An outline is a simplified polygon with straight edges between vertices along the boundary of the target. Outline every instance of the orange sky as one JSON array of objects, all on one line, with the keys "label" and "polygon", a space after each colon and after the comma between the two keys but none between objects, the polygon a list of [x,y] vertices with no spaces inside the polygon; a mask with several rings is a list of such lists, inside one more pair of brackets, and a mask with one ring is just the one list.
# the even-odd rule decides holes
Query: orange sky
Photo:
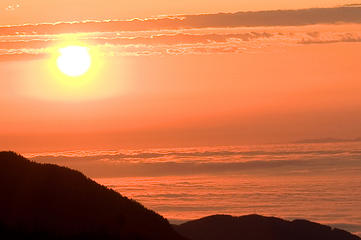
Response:
[{"label": "orange sky", "polygon": [[[361,107],[359,54],[361,50],[360,7],[332,7],[352,3],[348,1],[271,1],[255,1],[251,3],[236,1],[197,1],[193,4],[157,1],[150,6],[148,2],[133,1],[125,5],[116,1],[69,1],[53,2],[36,1],[4,1],[0,18],[1,25],[95,19],[99,22],[49,25],[36,25],[0,27],[0,88],[2,92],[0,99],[0,145],[8,149],[27,152],[89,148],[152,147],[214,145],[232,145],[254,143],[294,141],[305,138],[321,138],[325,137],[352,138],[361,136]],[[57,47],[70,42],[84,43],[93,53],[93,65],[88,75],[82,79],[68,79],[56,69],[54,57]],[[275,9],[303,8],[322,7],[328,8],[276,12],[270,11],[221,15],[215,13]],[[114,21],[115,19],[142,18],[166,13],[162,18],[140,21]],[[181,19],[173,19],[173,14],[190,14]],[[60,33],[73,33],[70,35],[57,35]],[[202,12],[210,15],[197,15]]]},{"label": "orange sky", "polygon": [[271,1],[267,0],[242,1],[228,0],[219,1],[217,0],[192,0],[176,1],[156,0],[152,1],[140,0],[127,1],[107,0],[95,0],[91,1],[85,0],[54,0],[50,1],[38,0],[2,0],[0,4],[0,25],[11,24],[38,23],[44,22],[67,21],[94,19],[102,20],[103,19],[124,19],[137,17],[142,18],[161,15],[188,14],[226,12],[279,9],[292,9],[318,7],[329,7],[340,6],[346,4],[356,4],[360,2],[353,0],[305,0],[299,1],[275,0]]}]

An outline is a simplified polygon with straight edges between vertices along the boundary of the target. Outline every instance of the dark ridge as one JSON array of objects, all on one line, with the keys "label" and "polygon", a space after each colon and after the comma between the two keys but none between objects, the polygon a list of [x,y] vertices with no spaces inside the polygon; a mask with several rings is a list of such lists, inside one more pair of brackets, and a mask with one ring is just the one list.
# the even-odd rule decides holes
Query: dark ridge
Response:
[{"label": "dark ridge", "polygon": [[122,196],[116,192],[98,184],[86,177],[82,173],[67,168],[49,164],[41,164],[32,162],[13,152],[0,152],[0,239],[46,239],[57,240],[63,239],[90,240],[94,239],[105,240],[111,239],[138,240],[159,240],[164,239],[185,240],[179,234],[175,232],[166,219],[154,212],[147,209],[135,201]]},{"label": "dark ridge", "polygon": [[238,217],[234,217],[227,215],[215,215],[188,222],[173,227],[182,235],[192,240],[360,240],[359,237],[348,232],[338,229],[305,220],[300,220],[288,221],[273,217],[265,217],[257,215],[250,215]]},{"label": "dark ridge", "polygon": [[183,240],[187,238],[193,240],[291,240],[360,240],[360,238],[345,231],[305,220],[286,221],[278,218],[253,215],[238,217],[223,215],[216,215],[188,222],[172,228],[166,219],[154,212],[147,209],[137,202],[122,196],[118,193],[94,182],[79,172],[71,169],[50,164],[41,164],[32,162],[14,152],[0,152],[0,239],[73,240],[111,240],[115,239],[130,240]]}]

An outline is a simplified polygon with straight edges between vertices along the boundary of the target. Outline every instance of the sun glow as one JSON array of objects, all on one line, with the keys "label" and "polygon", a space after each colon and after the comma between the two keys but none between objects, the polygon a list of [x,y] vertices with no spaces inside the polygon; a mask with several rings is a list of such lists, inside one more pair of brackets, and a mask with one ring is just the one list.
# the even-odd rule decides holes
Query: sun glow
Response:
[{"label": "sun glow", "polygon": [[91,65],[91,57],[87,48],[86,47],[78,46],[69,46],[67,47],[61,48],[59,49],[60,55],[57,59],[57,65],[60,71],[68,76],[73,77],[78,77],[85,74],[89,69]]},{"label": "sun glow", "polygon": [[[25,71],[18,73],[22,75],[23,82],[21,90],[23,94],[35,98],[57,101],[68,102],[91,101],[110,98],[124,93],[127,86],[125,79],[129,78],[126,76],[125,62],[121,58],[115,61],[113,57],[106,57],[101,47],[88,44],[89,43],[76,40],[77,35],[66,38],[62,35],[59,43],[48,48],[49,58],[44,58],[38,61],[29,61],[28,67]],[[40,62],[42,67],[37,73],[37,77],[33,77],[30,73],[36,66]]]}]

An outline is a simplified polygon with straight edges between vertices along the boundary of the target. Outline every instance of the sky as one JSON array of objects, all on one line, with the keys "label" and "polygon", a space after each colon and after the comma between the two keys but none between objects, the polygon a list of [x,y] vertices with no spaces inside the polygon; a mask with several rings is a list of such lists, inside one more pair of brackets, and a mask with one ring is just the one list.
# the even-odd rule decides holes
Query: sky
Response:
[{"label": "sky", "polygon": [[[216,146],[265,143],[292,142],[304,139],[333,138],[350,139],[361,137],[361,90],[359,59],[361,48],[361,5],[354,1],[263,1],[160,1],[116,1],[112,0],[94,1],[71,0],[56,1],[12,1],[2,0],[0,4],[0,121],[0,144],[3,148],[20,152],[38,152],[80,149],[106,149],[162,147]],[[72,45],[87,47],[92,59],[91,67],[85,75],[73,78],[65,75],[56,67],[60,49]]]},{"label": "sky", "polygon": [[[218,213],[237,215],[255,213],[289,219],[304,218],[361,234],[360,210],[360,182],[361,96],[361,2],[357,0],[221,0],[146,1],[142,0],[0,0],[0,149],[15,151],[37,162],[52,163],[73,168],[156,211],[171,220],[192,219]],[[80,68],[86,69],[83,75],[69,76]]]}]

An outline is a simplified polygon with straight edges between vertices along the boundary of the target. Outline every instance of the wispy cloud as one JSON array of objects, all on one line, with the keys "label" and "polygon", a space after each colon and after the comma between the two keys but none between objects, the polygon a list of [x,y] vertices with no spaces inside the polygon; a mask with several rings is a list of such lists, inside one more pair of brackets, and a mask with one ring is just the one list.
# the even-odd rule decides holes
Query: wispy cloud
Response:
[{"label": "wispy cloud", "polygon": [[[345,31],[331,31],[325,32],[319,31],[305,32],[285,29],[263,29],[266,31],[254,30],[236,29],[231,33],[227,32],[198,33],[180,32],[151,34],[142,32],[138,35],[134,33],[130,36],[117,36],[117,34],[100,34],[85,36],[74,35],[73,38],[91,47],[95,47],[105,56],[129,56],[152,55],[175,55],[198,54],[222,54],[229,53],[233,54],[264,51],[266,49],[273,46],[289,46],[303,44],[347,43],[355,43],[360,42],[361,34],[357,31],[343,32]],[[44,37],[34,36],[34,38],[14,37],[10,39],[0,39],[0,61],[13,60],[24,60],[48,56],[54,53],[54,49],[65,42],[61,37]]]},{"label": "wispy cloud", "polygon": [[[261,38],[270,38],[273,34],[265,32],[250,32],[246,33],[226,34],[191,34],[187,33],[167,34],[161,34],[144,37],[102,37],[85,39],[84,41],[92,45],[102,45],[106,44],[119,45],[167,45],[190,44],[224,43],[231,40],[242,41],[248,41]],[[12,49],[35,48],[42,48],[51,46],[62,42],[62,40],[56,39],[35,39],[33,40],[20,40],[0,41],[0,49]]]},{"label": "wispy cloud", "polygon": [[4,9],[7,11],[14,11],[19,8],[20,8],[20,4],[11,4],[13,5],[9,5]]},{"label": "wispy cloud", "polygon": [[350,33],[347,33],[343,34],[339,34],[335,36],[332,38],[323,38],[319,36],[319,34],[316,36],[312,36],[312,38],[308,39],[303,39],[298,43],[305,44],[321,44],[340,43],[350,43],[361,42],[361,36]]}]

